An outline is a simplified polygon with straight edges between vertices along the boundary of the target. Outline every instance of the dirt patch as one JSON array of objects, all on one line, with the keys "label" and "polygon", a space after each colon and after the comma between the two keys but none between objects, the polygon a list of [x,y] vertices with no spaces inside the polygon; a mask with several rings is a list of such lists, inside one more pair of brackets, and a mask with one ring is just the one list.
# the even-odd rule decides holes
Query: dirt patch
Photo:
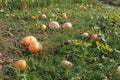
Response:
[{"label": "dirt patch", "polygon": [[[8,64],[14,61],[15,55],[21,53],[22,51],[20,48],[21,44],[20,43],[21,37],[25,35],[24,34],[19,32],[21,29],[27,25],[27,22],[23,20],[16,20],[16,21],[12,19],[7,19],[9,20],[1,20],[0,23],[1,27],[0,25],[0,64],[2,65],[7,63]],[[22,24],[22,27],[17,27],[20,26],[21,26]]]}]

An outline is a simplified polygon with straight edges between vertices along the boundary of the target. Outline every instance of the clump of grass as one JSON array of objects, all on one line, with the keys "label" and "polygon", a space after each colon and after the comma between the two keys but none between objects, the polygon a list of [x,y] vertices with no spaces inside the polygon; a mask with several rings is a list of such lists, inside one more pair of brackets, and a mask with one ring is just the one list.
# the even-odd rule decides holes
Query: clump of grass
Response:
[{"label": "clump of grass", "polygon": [[63,0],[65,1],[59,0],[30,0],[32,1],[28,0],[18,0],[20,1],[16,0],[8,0],[10,1],[6,0],[2,0],[1,2],[0,0],[1,5],[0,5],[2,8],[6,8],[10,10],[19,9],[29,9],[39,7],[45,7],[55,4],[60,4],[58,3],[63,4],[68,3],[72,4],[73,3],[88,4],[93,3],[97,1],[93,0],[89,1],[85,0],[78,0],[80,1],[76,0]]}]

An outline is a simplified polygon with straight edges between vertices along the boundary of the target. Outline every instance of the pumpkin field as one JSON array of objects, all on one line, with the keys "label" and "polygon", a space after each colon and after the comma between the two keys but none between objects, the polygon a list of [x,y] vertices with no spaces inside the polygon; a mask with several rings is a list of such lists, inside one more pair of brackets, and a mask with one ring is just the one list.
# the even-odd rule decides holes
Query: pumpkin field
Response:
[{"label": "pumpkin field", "polygon": [[104,0],[1,0],[0,3],[0,80],[120,80],[120,0],[113,0],[115,4],[108,4],[104,3]]}]

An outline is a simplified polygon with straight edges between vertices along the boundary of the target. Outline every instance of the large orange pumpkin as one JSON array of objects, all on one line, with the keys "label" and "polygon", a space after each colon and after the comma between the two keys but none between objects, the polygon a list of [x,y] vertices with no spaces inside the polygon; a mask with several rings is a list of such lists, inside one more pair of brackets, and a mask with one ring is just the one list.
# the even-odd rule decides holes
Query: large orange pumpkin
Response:
[{"label": "large orange pumpkin", "polygon": [[33,43],[37,42],[36,38],[32,36],[27,36],[23,38],[21,42],[21,44],[25,46],[26,47],[27,47],[32,43]]},{"label": "large orange pumpkin", "polygon": [[34,53],[41,52],[42,49],[42,45],[38,42],[34,42],[36,43],[30,44],[28,48],[30,52]]},{"label": "large orange pumpkin", "polygon": [[22,69],[26,68],[27,66],[27,64],[25,60],[18,60],[15,64],[15,68]]}]

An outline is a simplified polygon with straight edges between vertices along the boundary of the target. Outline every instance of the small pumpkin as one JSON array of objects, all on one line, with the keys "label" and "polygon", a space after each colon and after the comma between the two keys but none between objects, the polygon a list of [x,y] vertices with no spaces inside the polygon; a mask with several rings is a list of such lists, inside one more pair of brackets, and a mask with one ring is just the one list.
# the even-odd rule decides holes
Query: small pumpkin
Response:
[{"label": "small pumpkin", "polygon": [[64,14],[63,12],[62,17],[62,18],[66,20],[68,18],[65,12]]},{"label": "small pumpkin", "polygon": [[88,37],[89,35],[89,33],[85,32],[84,33],[83,32],[81,36],[84,37]]},{"label": "small pumpkin", "polygon": [[101,39],[97,34],[93,34],[92,33],[91,38],[96,41],[100,41]]},{"label": "small pumpkin", "polygon": [[69,61],[65,60],[64,60],[62,62],[61,60],[61,65],[65,67],[68,67],[66,66],[71,67],[74,65]]},{"label": "small pumpkin", "polygon": [[53,21],[49,23],[49,28],[52,29],[56,29],[60,27],[59,23],[55,21]]},{"label": "small pumpkin", "polygon": [[38,42],[30,44],[28,48],[31,53],[34,53],[41,52],[42,48],[42,45]]},{"label": "small pumpkin", "polygon": [[72,28],[72,24],[69,22],[67,22],[63,24],[62,27],[64,29],[71,29]]},{"label": "small pumpkin", "polygon": [[28,66],[27,65],[26,61],[21,59],[22,60],[18,60],[15,64],[15,68],[20,69],[24,69]]},{"label": "small pumpkin", "polygon": [[26,47],[27,47],[32,43],[33,43],[37,42],[36,38],[32,36],[28,36],[24,37],[21,41],[21,44],[25,46]]},{"label": "small pumpkin", "polygon": [[37,17],[33,16],[30,18],[34,21],[37,19],[35,18]]},{"label": "small pumpkin", "polygon": [[42,20],[43,18],[43,20],[47,19],[47,16],[45,14],[41,14],[40,16]]},{"label": "small pumpkin", "polygon": [[42,24],[40,27],[41,30],[45,31],[47,27],[46,25]]},{"label": "small pumpkin", "polygon": [[89,10],[85,7],[82,7],[80,8],[84,11],[85,11]]}]

